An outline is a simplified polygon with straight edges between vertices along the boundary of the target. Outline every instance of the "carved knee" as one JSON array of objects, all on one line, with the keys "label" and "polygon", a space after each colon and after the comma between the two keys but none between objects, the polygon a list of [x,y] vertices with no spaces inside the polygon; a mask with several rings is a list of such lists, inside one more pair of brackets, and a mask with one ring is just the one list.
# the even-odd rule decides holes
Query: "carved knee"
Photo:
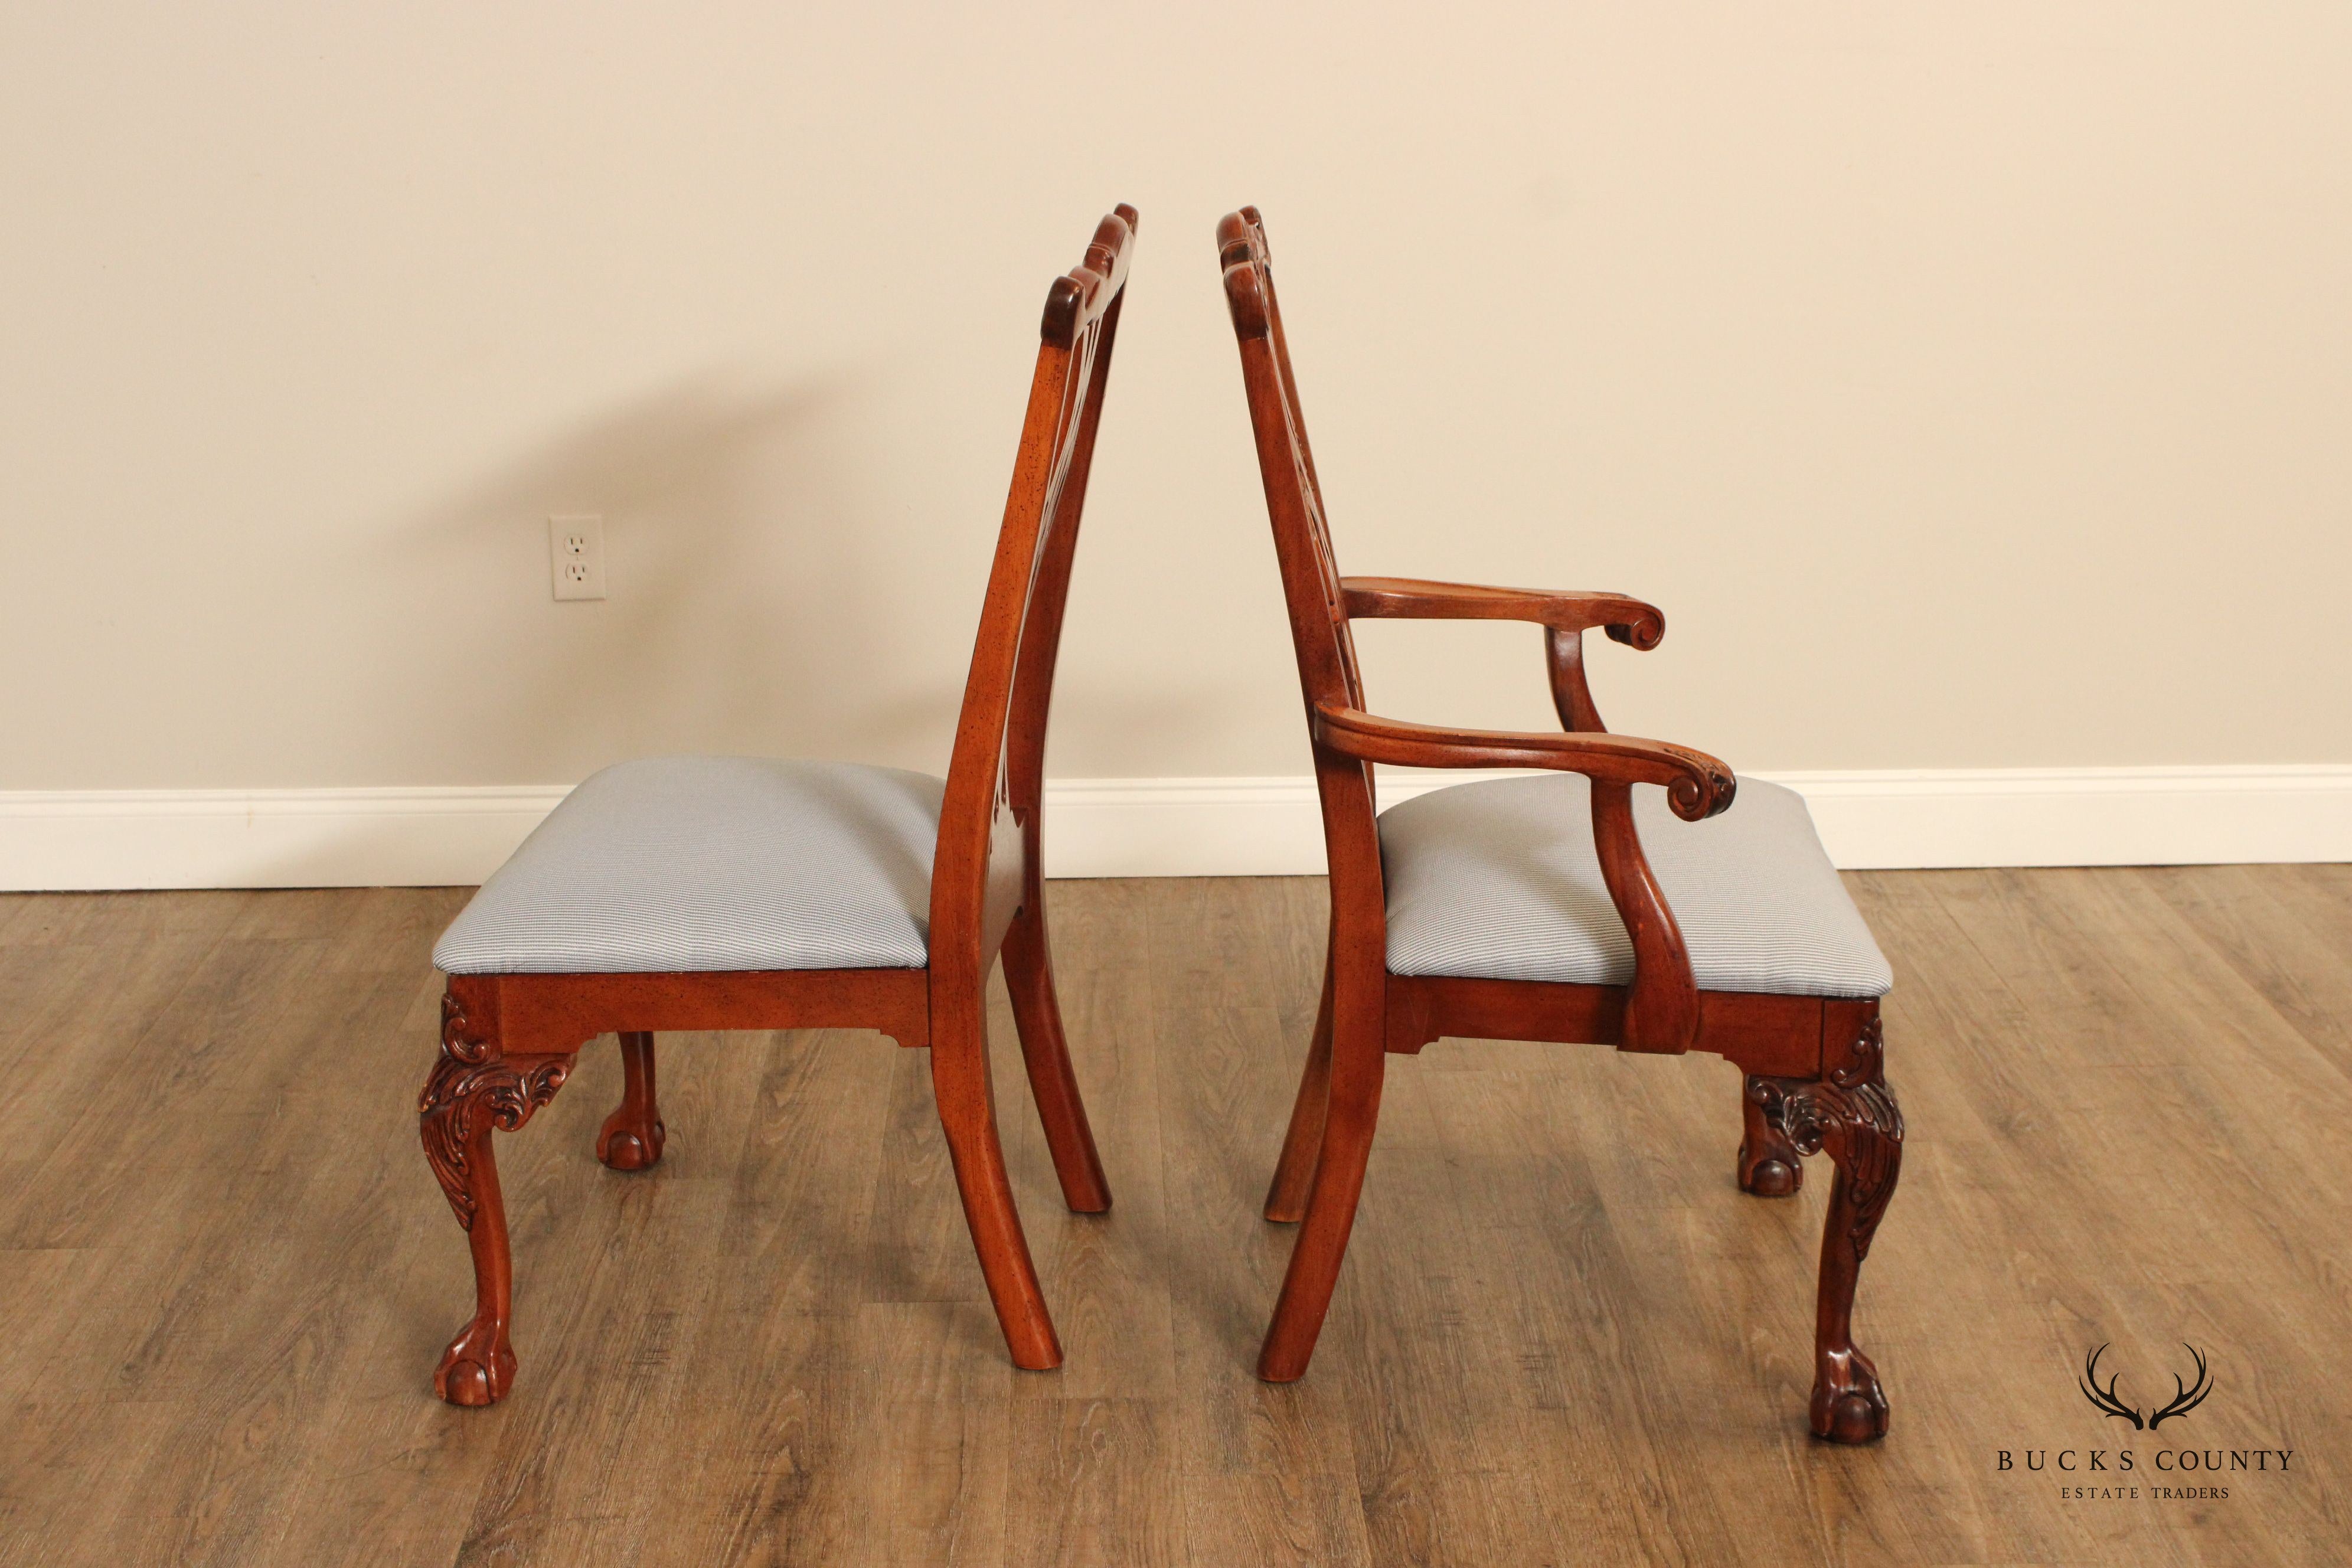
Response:
[{"label": "carved knee", "polygon": [[484,1160],[491,1130],[517,1131],[539,1107],[548,1104],[566,1079],[573,1058],[568,1055],[543,1055],[509,1058],[472,1029],[457,997],[445,994],[442,1051],[419,1098],[420,1132],[427,1160],[461,1226],[472,1231],[488,1186],[495,1197],[496,1170]]}]

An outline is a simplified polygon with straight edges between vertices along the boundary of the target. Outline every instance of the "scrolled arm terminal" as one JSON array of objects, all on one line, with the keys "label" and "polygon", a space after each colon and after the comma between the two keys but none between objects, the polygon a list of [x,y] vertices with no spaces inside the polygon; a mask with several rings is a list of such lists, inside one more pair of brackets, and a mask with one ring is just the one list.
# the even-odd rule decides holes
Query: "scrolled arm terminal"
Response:
[{"label": "scrolled arm terminal", "polygon": [[1570,633],[1601,626],[1612,639],[1644,652],[1657,647],[1665,633],[1663,613],[1652,605],[1614,593],[1533,590],[1391,577],[1346,577],[1340,584],[1349,617],[1425,619],[1489,619],[1529,622]]},{"label": "scrolled arm terminal", "polygon": [[1602,783],[1662,784],[1677,816],[1696,822],[1718,814],[1732,804],[1738,782],[1728,766],[1711,755],[1666,742],[1609,733],[1496,731],[1427,725],[1379,717],[1352,708],[1326,704],[1316,707],[1313,721],[1314,739],[1335,751],[1367,761],[1409,766],[1479,768],[1523,767],[1577,773]]}]

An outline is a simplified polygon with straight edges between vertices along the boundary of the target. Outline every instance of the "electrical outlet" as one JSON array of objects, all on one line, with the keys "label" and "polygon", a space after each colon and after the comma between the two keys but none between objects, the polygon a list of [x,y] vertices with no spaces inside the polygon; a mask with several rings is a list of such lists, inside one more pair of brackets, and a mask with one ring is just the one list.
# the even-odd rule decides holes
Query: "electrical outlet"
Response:
[{"label": "electrical outlet", "polygon": [[549,524],[553,595],[556,600],[603,600],[607,598],[603,521],[600,515],[550,516]]}]

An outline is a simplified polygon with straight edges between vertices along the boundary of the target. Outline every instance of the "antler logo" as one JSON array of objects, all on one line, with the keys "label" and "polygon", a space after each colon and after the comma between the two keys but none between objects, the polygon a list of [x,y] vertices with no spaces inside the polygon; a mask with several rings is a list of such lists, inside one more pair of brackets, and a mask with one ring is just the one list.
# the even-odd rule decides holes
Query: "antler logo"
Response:
[{"label": "antler logo", "polygon": [[2176,1373],[2176,1398],[2144,1420],[2138,1407],[2125,1403],[2118,1394],[2119,1374],[2112,1374],[2105,1387],[2100,1386],[2095,1376],[2099,1359],[2109,1346],[2105,1343],[2088,1354],[2079,1385],[2088,1402],[2109,1416],[2129,1420],[2135,1429],[2154,1430],[2165,1419],[2187,1414],[2209,1395],[2213,1386],[2206,1358],[2199,1349],[2183,1342],[2195,1362],[2197,1377],[2193,1384],[2184,1386]]}]

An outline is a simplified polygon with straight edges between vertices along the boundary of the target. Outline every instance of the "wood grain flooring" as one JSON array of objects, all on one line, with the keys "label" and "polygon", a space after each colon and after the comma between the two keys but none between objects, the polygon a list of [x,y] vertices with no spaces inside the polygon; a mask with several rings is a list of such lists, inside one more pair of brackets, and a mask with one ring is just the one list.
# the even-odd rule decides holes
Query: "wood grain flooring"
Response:
[{"label": "wood grain flooring", "polygon": [[[438,987],[425,953],[462,889],[0,898],[0,1563],[2345,1563],[2352,1550],[2352,867],[1867,874],[1851,883],[1901,977],[1888,1008],[1888,1060],[1911,1126],[1906,1174],[1864,1275],[1858,1324],[1895,1402],[1893,1435],[1865,1451],[1815,1445],[1803,1431],[1814,1262],[1829,1168],[1780,1204],[1734,1190],[1739,1075],[1717,1058],[1635,1058],[1588,1048],[1448,1040],[1393,1065],[1357,1238],[1313,1372],[1280,1389],[1249,1374],[1291,1235],[1256,1219],[1317,998],[1322,886],[1311,879],[1055,883],[1050,894],[1069,1034],[1117,1201],[1107,1218],[1062,1211],[1000,995],[992,1027],[1013,1177],[1069,1359],[1048,1375],[1009,1367],[964,1233],[921,1054],[857,1033],[662,1037],[666,1160],[641,1176],[606,1173],[590,1151],[620,1079],[611,1043],[592,1047],[556,1102],[500,1148],[519,1274],[516,1393],[484,1413],[438,1405],[429,1372],[470,1303],[466,1248],[417,1149],[413,1098],[434,1055]],[[2091,1346],[2142,1405],[2168,1394],[2186,1340],[2210,1355],[2216,1393],[2156,1434],[2099,1417],[2074,1385]],[[2059,1474],[2057,1455],[2130,1447],[2132,1476]],[[2156,1453],[2219,1454],[2221,1476],[2156,1474]],[[2229,1471],[2229,1453],[2292,1450],[2287,1473]],[[2061,1485],[2122,1481],[2137,1498],[2064,1497]],[[2226,1499],[2154,1496],[2181,1484],[2227,1486]]]}]

